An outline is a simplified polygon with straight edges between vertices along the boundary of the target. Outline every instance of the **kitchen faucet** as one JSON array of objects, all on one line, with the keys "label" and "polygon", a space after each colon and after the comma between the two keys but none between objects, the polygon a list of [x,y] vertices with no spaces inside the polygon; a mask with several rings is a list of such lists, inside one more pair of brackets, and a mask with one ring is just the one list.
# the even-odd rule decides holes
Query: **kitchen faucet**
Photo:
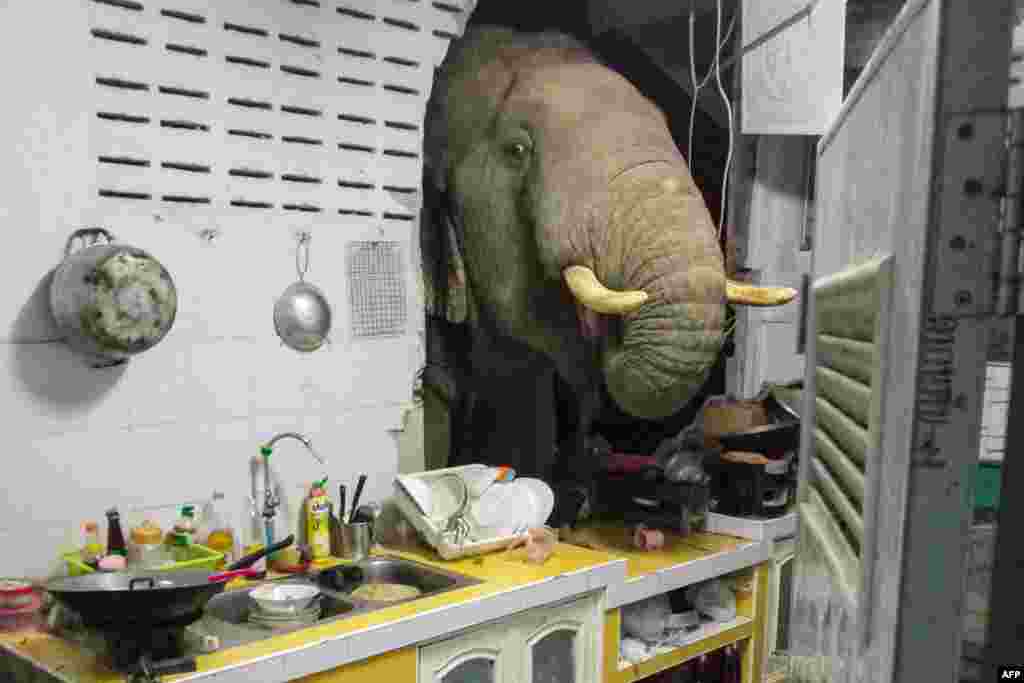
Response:
[{"label": "kitchen faucet", "polygon": [[309,438],[294,432],[284,432],[275,436],[260,448],[260,452],[263,457],[265,482],[265,495],[262,515],[264,519],[266,542],[268,549],[273,543],[273,523],[277,508],[280,504],[280,500],[276,495],[272,486],[269,462],[270,455],[272,454],[274,445],[279,441],[288,438],[294,439],[302,443],[314,458],[323,465],[327,465],[325,460],[315,451]]}]

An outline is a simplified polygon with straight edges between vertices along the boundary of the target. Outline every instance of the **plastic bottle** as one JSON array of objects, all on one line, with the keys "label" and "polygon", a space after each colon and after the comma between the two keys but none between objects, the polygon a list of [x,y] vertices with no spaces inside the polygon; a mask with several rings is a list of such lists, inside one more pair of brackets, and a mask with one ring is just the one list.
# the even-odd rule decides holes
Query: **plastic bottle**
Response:
[{"label": "plastic bottle", "polygon": [[97,568],[99,559],[103,556],[103,547],[100,542],[98,524],[94,521],[87,521],[82,525],[83,539],[83,546],[80,553],[83,562],[94,569]]},{"label": "plastic bottle", "polygon": [[[243,514],[244,523],[244,547],[242,551],[242,557],[262,549],[265,545],[265,538],[256,504],[253,498],[246,496],[245,501],[245,506]],[[267,567],[267,559],[263,557],[255,562],[252,566],[258,573],[257,578],[261,578],[266,575]]]},{"label": "plastic bottle", "polygon": [[330,558],[330,519],[328,505],[328,498],[324,489],[327,479],[325,478],[320,481],[312,484],[306,503],[307,542],[310,548],[313,562],[322,562]]},{"label": "plastic bottle", "polygon": [[127,548],[124,535],[120,523],[120,516],[116,508],[111,508],[106,514],[108,521],[108,532],[107,555],[118,555],[123,557],[127,557]]},{"label": "plastic bottle", "polygon": [[235,544],[236,536],[233,526],[222,509],[224,497],[223,493],[215,492],[210,500],[205,504],[202,523],[204,535],[200,536],[200,543],[211,549],[224,554],[224,559],[217,567],[221,568],[232,563],[235,557]]},{"label": "plastic bottle", "polygon": [[181,518],[174,524],[173,540],[172,545],[175,562],[184,562],[189,561],[192,557],[192,547],[196,531],[196,526],[194,516],[194,509],[192,505],[186,505],[182,507]]},{"label": "plastic bottle", "polygon": [[140,525],[133,528],[130,533],[130,538],[128,558],[129,564],[138,565],[144,568],[151,568],[159,565],[162,552],[163,532],[152,520],[147,519]]}]

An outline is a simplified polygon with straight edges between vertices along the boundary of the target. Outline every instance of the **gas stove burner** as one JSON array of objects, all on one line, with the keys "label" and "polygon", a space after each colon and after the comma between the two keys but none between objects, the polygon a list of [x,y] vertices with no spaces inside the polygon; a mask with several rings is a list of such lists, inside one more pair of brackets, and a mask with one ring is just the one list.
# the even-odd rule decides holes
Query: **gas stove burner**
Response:
[{"label": "gas stove burner", "polygon": [[152,662],[183,657],[184,651],[184,627],[173,626],[125,631],[110,631],[105,634],[108,651],[116,668],[121,671],[130,672],[136,670],[141,659],[146,656]]}]

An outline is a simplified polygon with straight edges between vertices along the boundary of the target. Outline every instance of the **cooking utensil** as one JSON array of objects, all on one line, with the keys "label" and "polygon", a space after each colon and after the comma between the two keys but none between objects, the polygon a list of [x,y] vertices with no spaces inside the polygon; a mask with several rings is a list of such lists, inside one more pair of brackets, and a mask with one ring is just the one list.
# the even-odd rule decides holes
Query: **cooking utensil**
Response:
[{"label": "cooking utensil", "polygon": [[796,450],[799,440],[800,422],[795,420],[789,420],[782,422],[761,426],[740,432],[721,434],[716,437],[725,451],[739,451],[760,453],[766,455],[790,452]]},{"label": "cooking utensil", "polygon": [[309,245],[311,238],[310,233],[300,233],[296,257],[296,264],[299,280],[288,287],[275,303],[274,312],[275,330],[283,342],[292,349],[302,352],[311,352],[319,349],[328,338],[332,323],[332,310],[326,297],[320,289],[304,280],[309,267]]},{"label": "cooking utensil", "polygon": [[371,544],[377,543],[377,538],[376,534],[377,526],[377,522],[381,515],[383,508],[379,503],[371,503],[361,505],[356,509],[355,513],[350,521],[353,523],[366,523],[370,525]]},{"label": "cooking utensil", "polygon": [[347,523],[348,520],[346,516],[346,486],[342,483],[339,487],[339,496],[338,519],[341,524]]},{"label": "cooking utensil", "polygon": [[333,503],[329,503],[329,522],[331,550],[332,557],[340,557],[342,550],[341,523],[335,513]]},{"label": "cooking utensil", "polygon": [[[152,348],[164,338],[174,323],[177,307],[176,288],[167,270],[147,252],[137,248],[115,243],[114,235],[102,228],[87,228],[74,231],[66,242],[63,261],[55,270],[49,291],[52,314],[67,344],[85,355],[94,367],[108,367],[125,363],[131,356]],[[75,240],[90,243],[84,248],[74,251]],[[102,236],[107,244],[97,243]]]},{"label": "cooking utensil", "polygon": [[358,480],[355,492],[352,502],[352,507],[348,519],[350,523],[353,521],[353,517],[357,508],[367,479],[367,475],[361,474]]},{"label": "cooking utensil", "polygon": [[291,545],[295,540],[293,535],[280,542],[248,555],[229,566],[228,571],[215,574],[202,570],[101,573],[53,580],[44,587],[60,602],[78,614],[87,626],[108,630],[152,629],[167,626],[185,626],[199,619],[207,602],[214,596],[222,592],[228,579],[244,574],[257,574],[250,566],[263,557]]},{"label": "cooking utensil", "polygon": [[341,525],[342,547],[342,558],[347,560],[358,561],[368,558],[372,542],[370,523],[349,523]]}]

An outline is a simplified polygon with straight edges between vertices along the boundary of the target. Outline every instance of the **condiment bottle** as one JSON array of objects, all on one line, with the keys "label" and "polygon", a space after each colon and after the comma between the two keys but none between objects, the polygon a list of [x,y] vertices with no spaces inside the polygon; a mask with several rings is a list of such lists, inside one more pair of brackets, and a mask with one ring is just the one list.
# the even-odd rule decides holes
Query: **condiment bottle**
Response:
[{"label": "condiment bottle", "polygon": [[163,535],[161,529],[151,520],[147,520],[142,524],[132,529],[130,533],[129,562],[147,567],[158,563]]},{"label": "condiment bottle", "polygon": [[322,562],[330,558],[330,521],[327,495],[323,488],[328,479],[324,479],[312,485],[306,503],[307,542],[310,547],[313,562]]},{"label": "condiment bottle", "polygon": [[111,508],[106,514],[108,521],[108,532],[107,555],[119,555],[123,557],[127,557],[127,549],[124,535],[121,528],[119,514],[116,508]]},{"label": "condiment bottle", "polygon": [[176,562],[184,562],[190,560],[192,556],[191,546],[193,545],[196,528],[194,517],[194,509],[192,505],[185,505],[182,509],[181,518],[174,524],[174,534],[172,544],[174,556]]},{"label": "condiment bottle", "polygon": [[223,493],[215,492],[212,498],[204,507],[203,524],[206,534],[200,537],[200,542],[207,547],[224,555],[224,559],[218,564],[218,569],[234,562],[235,550],[235,530],[221,509],[221,504],[217,501],[222,501],[224,497]]},{"label": "condiment bottle", "polygon": [[82,526],[84,543],[80,553],[83,562],[94,569],[98,567],[98,561],[103,554],[103,548],[100,543],[98,525],[95,521],[87,521]]}]

